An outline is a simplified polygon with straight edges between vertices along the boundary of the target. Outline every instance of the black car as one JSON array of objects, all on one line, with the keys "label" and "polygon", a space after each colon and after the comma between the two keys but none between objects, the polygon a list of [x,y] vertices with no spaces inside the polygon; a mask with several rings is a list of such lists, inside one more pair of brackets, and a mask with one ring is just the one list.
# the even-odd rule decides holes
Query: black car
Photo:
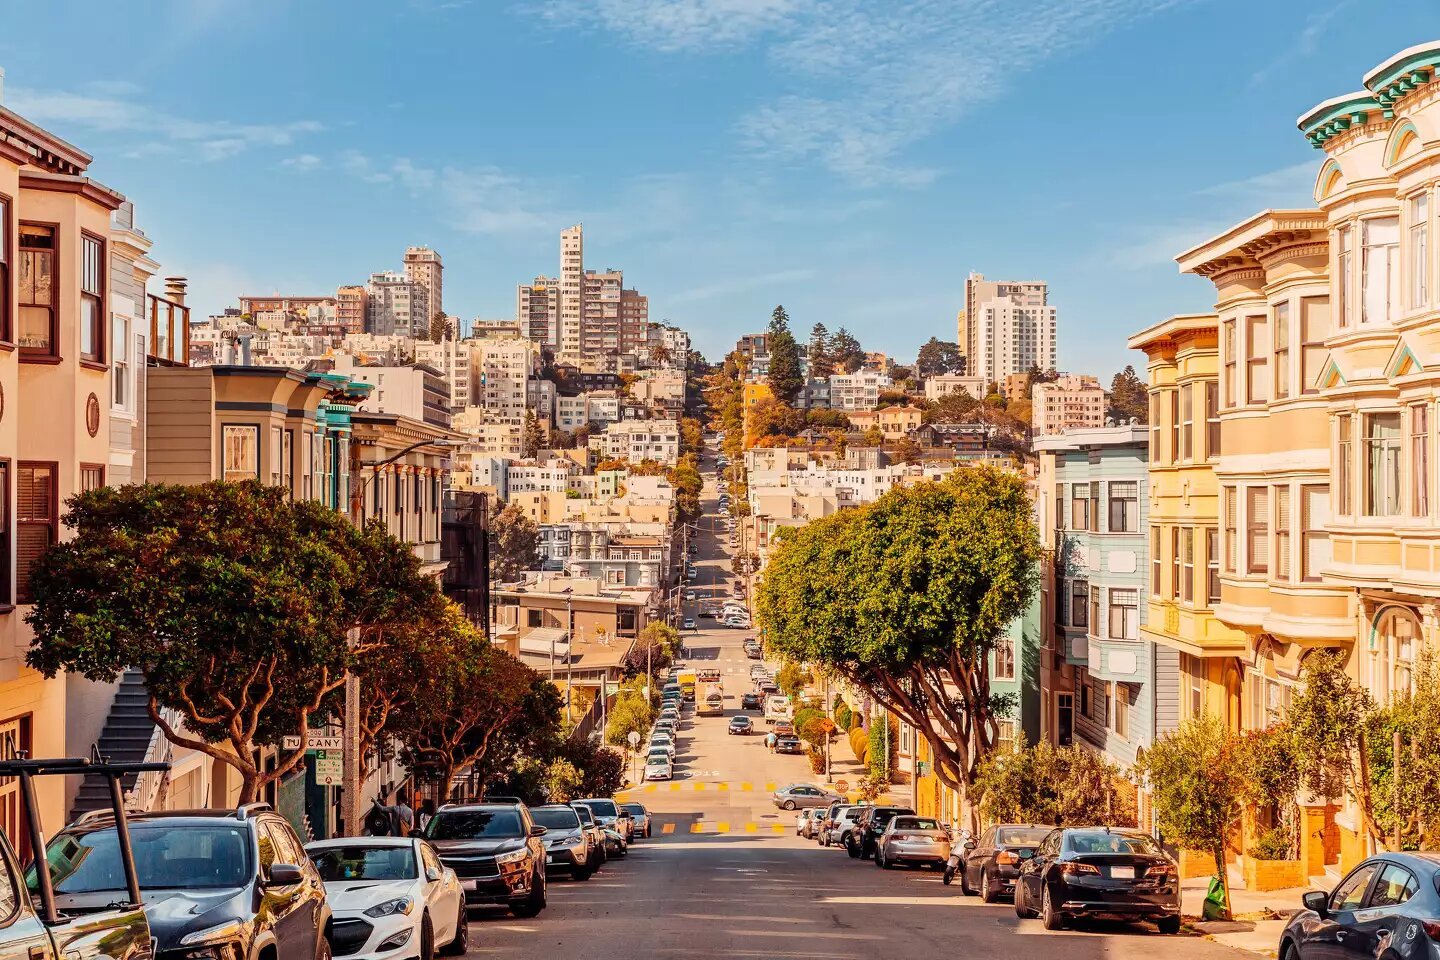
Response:
[{"label": "black car", "polygon": [[803,748],[800,740],[796,737],[792,735],[778,736],[775,743],[775,752],[778,754],[800,754]]},{"label": "black car", "polygon": [[[192,958],[196,960],[243,960],[268,954],[279,960],[328,960],[332,948],[325,934],[332,920],[322,880],[291,825],[264,803],[250,803],[233,811],[183,810],[132,814],[127,817],[137,871],[156,956]],[[55,836],[45,850],[60,913],[98,913],[126,894],[114,818],[109,812],[84,816]]]},{"label": "black car", "polygon": [[1047,930],[1061,929],[1071,918],[1084,917],[1130,920],[1153,920],[1162,934],[1178,933],[1181,923],[1181,897],[1177,865],[1150,836],[1133,830],[1088,827],[1052,830],[1022,865],[1015,889],[1014,907],[1018,918],[1040,916]]},{"label": "black car", "polygon": [[1054,828],[1032,825],[1002,824],[988,827],[978,839],[966,842],[961,857],[960,884],[962,893],[968,896],[978,893],[986,904],[993,902],[1002,894],[1013,893],[1020,866],[1033,855],[1036,848]]},{"label": "black car", "polygon": [[546,854],[545,867],[547,872],[567,874],[577,881],[588,880],[597,866],[591,852],[591,844],[585,828],[575,810],[567,804],[549,804],[530,808],[532,820],[547,830],[543,840]]},{"label": "black car", "polygon": [[865,809],[855,824],[843,838],[843,842],[849,855],[853,858],[867,859],[874,854],[879,836],[883,833],[890,820],[896,815],[914,815],[915,811],[907,807],[893,806],[873,806]]},{"label": "black car", "polygon": [[515,917],[535,917],[547,905],[545,836],[547,828],[534,822],[527,806],[519,803],[482,803],[441,807],[427,824],[425,834],[437,851],[445,865],[453,869],[464,887],[467,904],[506,904]]},{"label": "black car", "polygon": [[610,798],[588,798],[572,802],[572,805],[585,805],[591,810],[600,826],[612,829],[624,837],[627,844],[633,839],[634,829],[634,820],[630,813]]},{"label": "black car", "polygon": [[762,702],[760,694],[756,692],[749,692],[742,694],[740,707],[744,710],[758,710],[762,708]]},{"label": "black car", "polygon": [[1282,934],[1278,949],[1281,960],[1327,960],[1331,958],[1392,957],[1396,960],[1434,960],[1440,956],[1440,854],[1397,852],[1378,854],[1353,869],[1330,894],[1314,890],[1301,898],[1305,908],[1292,916]]}]

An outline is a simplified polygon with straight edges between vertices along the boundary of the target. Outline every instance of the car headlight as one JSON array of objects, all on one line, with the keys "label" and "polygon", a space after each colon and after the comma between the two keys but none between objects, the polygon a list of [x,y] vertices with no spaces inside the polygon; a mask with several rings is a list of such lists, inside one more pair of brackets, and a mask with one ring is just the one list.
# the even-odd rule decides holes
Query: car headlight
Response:
[{"label": "car headlight", "polygon": [[553,844],[554,847],[567,848],[573,848],[578,847],[584,844],[585,839],[581,834],[558,840]]},{"label": "car headlight", "polygon": [[183,936],[179,942],[181,946],[223,944],[237,939],[243,934],[243,923],[237,920],[233,920],[218,925],[192,932]]},{"label": "car headlight", "polygon": [[496,855],[496,860],[497,864],[505,864],[514,863],[522,861],[526,858],[528,851],[524,846],[518,849]]},{"label": "car headlight", "polygon": [[393,899],[379,903],[365,910],[364,915],[377,918],[393,916],[398,914],[407,915],[411,912],[414,904],[412,898],[407,896]]}]

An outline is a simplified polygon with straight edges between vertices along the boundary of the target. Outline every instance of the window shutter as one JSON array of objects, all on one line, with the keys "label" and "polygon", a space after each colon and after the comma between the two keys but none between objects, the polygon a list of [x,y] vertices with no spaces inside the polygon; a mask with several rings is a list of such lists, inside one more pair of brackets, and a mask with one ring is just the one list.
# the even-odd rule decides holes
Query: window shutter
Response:
[{"label": "window shutter", "polygon": [[1290,550],[1290,532],[1291,528],[1290,509],[1290,487],[1275,487],[1276,509],[1276,556],[1278,577],[1283,580],[1289,580],[1291,571]]}]

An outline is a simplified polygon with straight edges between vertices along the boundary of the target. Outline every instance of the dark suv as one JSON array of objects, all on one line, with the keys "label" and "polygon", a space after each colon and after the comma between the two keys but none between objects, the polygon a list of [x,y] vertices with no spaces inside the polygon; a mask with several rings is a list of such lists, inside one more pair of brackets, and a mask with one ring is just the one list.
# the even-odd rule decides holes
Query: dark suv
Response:
[{"label": "dark suv", "polygon": [[866,808],[849,832],[845,836],[843,841],[847,851],[852,858],[866,859],[874,854],[879,836],[883,833],[890,819],[898,815],[913,815],[914,811],[908,807],[890,806],[876,806]]},{"label": "dark suv", "polygon": [[524,803],[487,802],[442,807],[428,823],[425,833],[446,866],[454,870],[464,889],[467,904],[506,904],[515,917],[535,917],[547,904],[547,891],[545,870],[546,856],[543,840],[546,828],[534,822]]},{"label": "dark suv", "polygon": [[[331,953],[327,937],[332,917],[321,878],[289,823],[262,803],[251,803],[235,811],[185,810],[133,814],[127,817],[137,873],[158,960],[252,960],[268,953],[278,960],[329,960]],[[113,814],[108,812],[85,815],[61,832],[48,844],[46,852],[58,907],[64,914],[100,911],[124,892],[125,882]]]}]

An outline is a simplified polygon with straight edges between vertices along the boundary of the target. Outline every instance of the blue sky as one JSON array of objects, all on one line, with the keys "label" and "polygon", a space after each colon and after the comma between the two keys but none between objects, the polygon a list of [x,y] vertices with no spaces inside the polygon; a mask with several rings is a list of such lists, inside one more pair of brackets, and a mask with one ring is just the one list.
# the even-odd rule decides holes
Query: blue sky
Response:
[{"label": "blue sky", "polygon": [[802,334],[815,322],[848,327],[868,346],[908,359],[930,335],[951,339],[965,275],[1049,280],[1060,317],[1060,366],[1107,376],[1129,361],[1124,336],[1170,314],[1209,307],[1209,282],[1177,274],[1172,255],[1258,209],[1306,204],[1320,157],[1295,130],[1294,118],[1319,101],[1360,87],[1361,74],[1397,50],[1440,36],[1436,0],[1392,0],[1379,18],[1364,0],[560,0],[136,0],[132,3],[0,1],[0,22],[26,29],[0,31],[0,63],[7,71],[4,103],[96,155],[92,174],[131,197],[165,271],[190,275],[195,305],[212,313],[243,292],[324,292],[398,265],[405,246],[424,242],[444,254],[446,309],[467,318],[513,316],[515,283],[558,270],[558,231],[585,222],[588,267],[618,267],[650,300],[652,318],[676,321],[714,358],[783,303]]}]

